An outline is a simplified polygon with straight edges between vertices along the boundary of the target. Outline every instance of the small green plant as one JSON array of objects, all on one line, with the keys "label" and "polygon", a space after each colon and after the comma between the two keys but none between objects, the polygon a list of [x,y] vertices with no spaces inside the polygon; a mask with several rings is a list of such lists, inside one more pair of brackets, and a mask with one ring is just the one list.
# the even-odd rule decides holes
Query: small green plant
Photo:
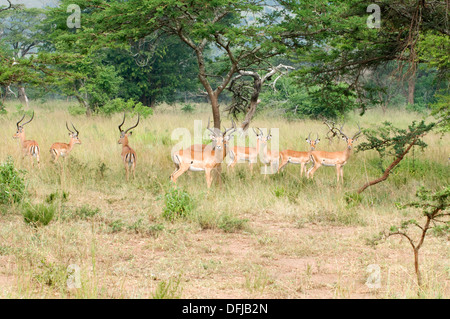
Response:
[{"label": "small green plant", "polygon": [[91,208],[91,207],[87,205],[83,205],[82,207],[76,209],[75,214],[78,217],[82,219],[88,219],[93,217],[99,213],[101,209],[97,208]]},{"label": "small green plant", "polygon": [[57,192],[50,193],[46,198],[45,201],[49,204],[53,203],[54,202],[59,198],[61,201],[62,202],[67,201],[68,197],[69,197],[69,193],[62,191],[61,193]]},{"label": "small green plant", "polygon": [[195,107],[193,106],[189,103],[187,104],[185,104],[181,109],[183,112],[188,113],[193,113],[195,111]]},{"label": "small green plant", "polygon": [[181,296],[182,290],[180,286],[181,278],[181,276],[178,276],[174,278],[169,278],[169,280],[165,281],[161,281],[158,285],[155,291],[152,295],[153,299],[179,299]]},{"label": "small green plant", "polygon": [[0,204],[4,204],[15,203],[21,202],[24,198],[26,194],[26,190],[24,178],[23,179],[24,172],[16,169],[14,166],[14,163],[11,157],[7,157],[9,158],[4,163],[0,164]]},{"label": "small green plant", "polygon": [[248,221],[247,219],[242,219],[236,218],[232,216],[229,214],[222,214],[219,219],[218,224],[219,229],[221,229],[225,232],[230,233],[239,231],[244,229]]},{"label": "small green plant", "polygon": [[39,204],[35,205],[27,204],[24,208],[22,214],[26,223],[34,227],[44,226],[49,224],[55,215],[56,209],[53,205]]},{"label": "small green plant", "polygon": [[110,223],[109,226],[111,227],[111,231],[114,233],[119,232],[123,229],[125,225],[123,221],[119,219],[120,220],[116,220]]},{"label": "small green plant", "polygon": [[67,280],[67,270],[64,266],[42,260],[38,268],[38,272],[34,275],[34,279],[41,284],[44,284],[53,287],[62,289],[65,287]]},{"label": "small green plant", "polygon": [[175,188],[171,188],[168,192],[166,192],[164,196],[165,206],[162,216],[166,219],[173,221],[174,220],[181,217],[186,217],[192,210],[194,205],[194,201],[192,197],[186,191]]}]

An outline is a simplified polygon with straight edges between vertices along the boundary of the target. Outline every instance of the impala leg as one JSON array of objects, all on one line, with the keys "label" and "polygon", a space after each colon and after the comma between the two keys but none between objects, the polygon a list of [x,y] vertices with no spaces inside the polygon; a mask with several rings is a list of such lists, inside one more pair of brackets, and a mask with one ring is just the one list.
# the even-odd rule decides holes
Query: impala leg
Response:
[{"label": "impala leg", "polygon": [[172,181],[172,182],[176,183],[177,178],[180,176],[188,170],[190,165],[189,164],[187,165],[180,164],[178,169],[174,171],[170,177],[170,178]]},{"label": "impala leg", "polygon": [[306,169],[305,164],[306,163],[302,162],[299,164],[301,165],[300,174],[301,176],[299,177],[303,177],[303,172],[305,171],[306,174]]},{"label": "impala leg", "polygon": [[337,177],[337,181],[339,184],[340,173],[341,165],[337,164],[336,165],[336,171]]},{"label": "impala leg", "polygon": [[281,170],[285,166],[287,165],[289,160],[287,159],[282,159],[281,166],[280,164],[279,170]]},{"label": "impala leg", "polygon": [[343,166],[340,167],[341,182],[343,183]]},{"label": "impala leg", "polygon": [[207,188],[209,189],[212,183],[211,170],[210,168],[205,168],[205,175],[207,184]]},{"label": "impala leg", "polygon": [[135,172],[136,162],[133,162],[132,171],[133,175],[133,179],[135,179]]},{"label": "impala leg", "polygon": [[126,179],[128,182],[129,178],[129,167],[128,163],[124,162],[125,169],[126,175]]},{"label": "impala leg", "polygon": [[315,172],[321,165],[319,164],[320,165],[315,165],[308,170],[307,174],[307,178],[311,178],[312,179]]}]

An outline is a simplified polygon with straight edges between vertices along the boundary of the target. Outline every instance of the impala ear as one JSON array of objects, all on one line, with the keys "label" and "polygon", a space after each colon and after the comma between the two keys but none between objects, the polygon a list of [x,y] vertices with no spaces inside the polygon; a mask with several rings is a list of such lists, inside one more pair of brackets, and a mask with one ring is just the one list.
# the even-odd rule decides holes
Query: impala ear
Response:
[{"label": "impala ear", "polygon": [[131,131],[127,134],[130,136],[131,136],[133,132]]},{"label": "impala ear", "polygon": [[270,140],[272,137],[272,135],[268,135],[267,138],[267,140]]},{"label": "impala ear", "polygon": [[320,141],[320,139],[317,139],[315,142],[315,144],[318,144]]},{"label": "impala ear", "polygon": [[211,134],[210,137],[211,140],[215,141],[216,139],[215,135]]}]

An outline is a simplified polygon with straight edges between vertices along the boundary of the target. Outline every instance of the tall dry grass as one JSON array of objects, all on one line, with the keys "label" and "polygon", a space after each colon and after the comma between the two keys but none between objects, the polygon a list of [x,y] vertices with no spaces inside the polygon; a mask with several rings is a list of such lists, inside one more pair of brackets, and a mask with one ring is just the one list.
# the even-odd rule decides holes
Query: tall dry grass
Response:
[{"label": "tall dry grass", "polygon": [[[209,252],[217,237],[228,240],[227,234],[238,233],[255,242],[262,255],[269,260],[281,255],[297,258],[346,253],[353,250],[354,245],[368,248],[366,255],[352,256],[359,265],[353,271],[361,273],[364,264],[373,258],[372,248],[364,246],[367,239],[390,226],[399,222],[414,211],[398,212],[394,203],[412,201],[419,186],[436,189],[449,183],[448,156],[450,149],[448,137],[433,133],[424,137],[428,146],[424,151],[414,150],[386,181],[370,188],[356,202],[347,196],[367,181],[380,176],[379,161],[375,152],[353,153],[344,170],[344,185],[337,185],[334,168],[323,167],[318,170],[313,181],[300,177],[299,166],[289,165],[281,172],[264,178],[257,167],[251,175],[246,164],[239,164],[234,172],[227,172],[224,164],[222,175],[223,184],[207,191],[204,173],[187,173],[179,178],[177,187],[187,192],[196,205],[189,217],[172,222],[162,218],[164,196],[173,186],[168,179],[174,168],[170,155],[172,147],[180,141],[170,139],[175,128],[186,128],[194,135],[194,120],[208,121],[209,111],[208,105],[199,105],[193,114],[185,114],[180,111],[181,106],[162,105],[156,108],[154,116],[142,120],[128,140],[137,153],[136,179],[127,183],[120,153],[118,124],[122,121],[122,113],[111,116],[71,116],[67,110],[67,103],[54,101],[42,104],[32,104],[35,114],[35,120],[25,127],[27,138],[36,140],[41,148],[41,170],[32,170],[28,159],[22,160],[17,140],[12,139],[19,116],[13,102],[7,105],[8,115],[0,117],[0,161],[13,156],[17,167],[25,170],[30,203],[44,203],[52,193],[58,214],[48,226],[32,229],[23,222],[20,205],[3,209],[0,237],[5,240],[0,249],[3,259],[3,275],[12,280],[11,288],[3,293],[2,297],[116,297],[121,298],[154,296],[160,282],[172,282],[173,278],[195,278],[204,276],[208,271],[220,278],[227,276],[227,267],[241,276],[242,286],[217,286],[217,290],[238,291],[239,296],[299,297],[308,295],[308,289],[318,288],[304,277],[294,281],[305,286],[298,290],[283,281],[278,282],[271,277],[269,268],[254,266],[251,261],[239,260],[208,263],[199,256]],[[318,133],[321,140],[317,150],[344,150],[344,141],[330,142],[324,138],[328,129],[319,121],[306,120],[288,121],[259,114],[252,123],[259,128],[278,128],[280,149],[307,150],[306,135]],[[357,131],[357,122],[363,128],[373,127],[387,120],[400,127],[406,127],[411,121],[420,119],[420,115],[400,110],[390,110],[384,115],[375,109],[362,116],[350,114],[343,129],[350,134]],[[448,264],[436,265],[444,253],[440,239],[432,239],[429,247],[433,272],[429,272],[429,297],[448,297]],[[55,142],[69,142],[69,137],[65,125],[66,121],[75,125],[80,132],[81,145],[76,145],[67,159],[57,166],[52,163],[48,147]],[[391,277],[386,290],[371,297],[413,297],[412,281],[404,274],[394,281]],[[298,237],[306,225],[354,229],[356,234],[350,234],[351,241],[336,240],[331,233],[317,234],[313,237]],[[67,266],[74,263],[81,267],[82,289],[69,291],[65,285]],[[394,242],[374,258],[382,265],[389,268],[382,255],[398,252],[408,257],[408,244]],[[185,286],[185,292],[175,291],[173,296],[196,297],[203,295],[186,279],[179,286]],[[164,257],[156,266],[146,264],[145,253],[147,249],[152,255]],[[332,289],[332,293],[356,290],[351,284],[343,290],[339,281]],[[205,246],[200,246],[191,238],[205,236]],[[290,227],[285,235],[275,231],[282,224]],[[123,247],[131,250],[130,242],[137,242],[136,253],[127,252]],[[125,126],[134,124],[135,119],[128,117]],[[190,268],[186,270],[185,263],[193,258]],[[230,124],[224,115],[223,124],[229,128]],[[297,235],[288,236],[291,230]],[[82,208],[89,212],[80,214]]]}]

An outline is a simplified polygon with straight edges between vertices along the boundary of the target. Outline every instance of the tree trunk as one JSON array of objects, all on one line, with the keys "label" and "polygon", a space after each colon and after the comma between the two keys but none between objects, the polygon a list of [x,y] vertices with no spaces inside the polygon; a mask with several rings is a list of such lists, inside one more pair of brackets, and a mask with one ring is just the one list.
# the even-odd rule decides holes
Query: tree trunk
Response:
[{"label": "tree trunk", "polygon": [[86,109],[86,116],[88,116],[88,117],[92,115],[92,110],[86,100],[82,98],[79,94],[76,94],[75,96],[80,104],[80,105]]},{"label": "tree trunk", "polygon": [[26,94],[25,89],[23,86],[19,86],[18,93],[18,97],[21,103],[25,105],[28,109],[29,104],[29,100]]},{"label": "tree trunk", "polygon": [[414,103],[415,84],[415,71],[410,77],[408,81],[408,104],[413,105]]}]

